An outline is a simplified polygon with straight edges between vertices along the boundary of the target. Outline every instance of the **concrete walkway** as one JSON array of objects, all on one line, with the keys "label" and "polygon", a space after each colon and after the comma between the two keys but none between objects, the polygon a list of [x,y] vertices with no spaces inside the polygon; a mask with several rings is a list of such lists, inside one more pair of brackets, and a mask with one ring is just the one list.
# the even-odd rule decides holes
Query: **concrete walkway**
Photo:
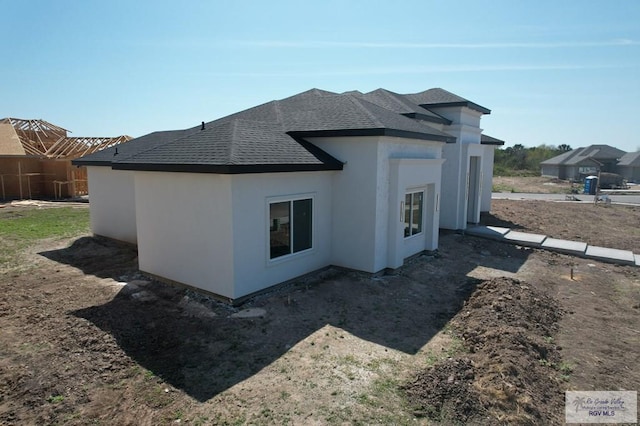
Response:
[{"label": "concrete walkway", "polygon": [[[548,194],[526,193],[506,193],[492,192],[492,199],[521,200],[536,200],[547,201],[570,202],[594,203],[594,196],[585,194]],[[609,194],[603,191],[600,196],[607,196],[613,204],[640,205],[640,195],[635,191],[627,191],[629,195]]]},{"label": "concrete walkway", "polygon": [[605,262],[624,265],[640,266],[640,256],[629,251],[588,245],[584,242],[580,242],[551,238],[545,235],[515,231],[508,228],[489,226],[471,226],[466,229],[465,233],[471,235],[519,245],[544,249]]}]

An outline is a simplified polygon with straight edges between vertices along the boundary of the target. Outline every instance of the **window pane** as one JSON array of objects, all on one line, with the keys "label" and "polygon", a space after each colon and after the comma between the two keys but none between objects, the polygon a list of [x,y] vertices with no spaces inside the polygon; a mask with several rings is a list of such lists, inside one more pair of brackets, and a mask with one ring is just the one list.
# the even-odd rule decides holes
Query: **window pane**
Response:
[{"label": "window pane", "polygon": [[422,221],[423,199],[423,192],[419,192],[412,194],[413,201],[412,206],[412,235],[414,235],[422,232]]},{"label": "window pane", "polygon": [[291,253],[290,242],[290,202],[270,203],[270,257],[271,259],[286,255]]},{"label": "window pane", "polygon": [[304,200],[297,200],[293,202],[293,253],[308,249],[312,247],[312,199],[306,199]]},{"label": "window pane", "polygon": [[406,194],[405,196],[404,211],[404,237],[407,237],[411,235],[410,232],[411,210],[411,194]]}]

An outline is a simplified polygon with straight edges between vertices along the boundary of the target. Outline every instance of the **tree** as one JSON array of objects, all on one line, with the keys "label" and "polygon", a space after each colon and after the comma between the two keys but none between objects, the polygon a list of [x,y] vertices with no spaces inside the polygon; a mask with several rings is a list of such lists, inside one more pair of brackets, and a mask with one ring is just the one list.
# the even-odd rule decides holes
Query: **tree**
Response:
[{"label": "tree", "polygon": [[494,174],[503,176],[514,175],[525,175],[523,174],[538,175],[540,172],[540,163],[564,152],[571,151],[571,146],[564,144],[559,146],[543,144],[536,147],[532,147],[528,148],[521,144],[515,144],[514,146],[496,150],[494,161]]}]

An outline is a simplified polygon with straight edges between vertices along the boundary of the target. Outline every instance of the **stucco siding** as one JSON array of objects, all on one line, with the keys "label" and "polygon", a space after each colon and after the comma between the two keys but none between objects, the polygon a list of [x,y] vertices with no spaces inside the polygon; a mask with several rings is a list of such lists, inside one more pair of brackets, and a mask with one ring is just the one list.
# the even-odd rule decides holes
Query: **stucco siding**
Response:
[{"label": "stucco siding", "polygon": [[[436,230],[406,242],[402,236],[398,237],[395,219],[400,220],[397,211],[406,191],[410,189],[428,189],[432,195],[430,208],[435,211],[436,197],[440,198],[441,166],[443,143],[391,137],[351,138],[315,138],[310,141],[345,163],[343,171],[336,173],[333,178],[333,212],[334,222],[332,234],[333,241],[332,264],[374,273],[387,268],[397,268],[405,256],[427,249],[437,248],[437,228],[439,221],[435,221]],[[393,172],[390,168],[392,159],[406,161],[398,164]],[[414,168],[419,164],[417,171],[409,172],[405,167]],[[390,217],[394,217],[394,222],[390,223]]]},{"label": "stucco siding", "polygon": [[225,297],[234,298],[234,247],[231,202],[231,177],[224,175],[157,172],[135,172],[136,212],[138,229],[139,266],[140,270],[208,291]]},{"label": "stucco siding", "polygon": [[[442,195],[440,215],[440,227],[454,230],[465,229],[467,225],[468,187],[470,156],[480,157],[480,162],[483,163],[484,149],[480,142],[482,130],[479,126],[481,114],[466,108],[459,108],[458,116],[453,115],[445,116],[455,122],[448,128],[448,132],[455,136],[457,141],[455,144],[447,144],[443,149],[443,158],[447,161],[443,164]],[[440,108],[436,112],[440,113]]]},{"label": "stucco siding", "polygon": [[333,265],[369,272],[377,272],[375,262],[375,244],[376,226],[380,212],[377,205],[379,186],[377,174],[379,137],[334,137],[332,138],[313,138],[309,140],[339,160],[345,162],[343,170],[335,173],[333,179],[332,215],[334,219],[331,235],[333,243],[331,261]]},{"label": "stucco siding", "polygon": [[[233,248],[233,258],[235,285],[234,297],[238,298],[327,266],[331,265],[332,191],[332,180],[335,172],[300,172],[293,173],[253,174],[232,176],[233,222],[234,243]],[[313,199],[312,224],[312,249],[271,260],[269,249],[269,202],[288,201],[297,198],[309,198]]]},{"label": "stucco siding", "polygon": [[135,244],[137,240],[134,181],[134,172],[113,170],[109,167],[95,166],[87,167],[90,201],[90,219],[91,229],[94,234],[118,240]]},{"label": "stucco siding", "polygon": [[430,109],[436,113],[446,118],[451,121],[453,125],[464,125],[472,127],[479,128],[482,113],[479,112],[466,107],[455,106],[453,107],[431,107]]},{"label": "stucco siding", "polygon": [[[396,262],[390,263],[390,258],[396,258],[388,253],[398,236],[398,232],[389,228],[396,223],[390,221],[390,216],[399,221],[398,213],[400,206],[400,202],[404,200],[405,193],[416,190],[426,190],[428,184],[436,184],[439,193],[441,178],[441,160],[443,143],[426,141],[412,141],[400,138],[384,137],[378,141],[378,156],[377,197],[378,201],[376,219],[375,261],[374,268],[376,272],[385,268],[397,268]],[[433,230],[425,228],[425,232],[416,238],[411,238],[405,241],[401,234],[402,244],[408,248],[403,249],[403,258],[429,248],[426,242],[426,235]],[[415,240],[412,244],[409,240]]]},{"label": "stucco siding", "polygon": [[483,145],[484,150],[482,168],[482,183],[481,206],[481,212],[489,212],[491,209],[491,205],[493,182],[493,171],[495,151],[495,146],[491,145]]},{"label": "stucco siding", "polygon": [[459,210],[463,208],[463,196],[461,192],[465,188],[461,187],[463,180],[462,172],[464,171],[460,165],[463,160],[462,145],[458,143],[454,144],[448,144],[443,147],[443,157],[445,161],[442,166],[442,184],[440,206],[440,227],[447,229],[459,229],[458,217],[459,215]]},{"label": "stucco siding", "polygon": [[[388,162],[390,171],[389,188],[389,213],[387,219],[387,234],[385,244],[387,245],[385,267],[392,268],[397,268],[401,266],[405,258],[425,250],[435,250],[438,245],[439,214],[438,208],[440,193],[442,159],[416,159],[390,158]],[[422,233],[408,237],[404,237],[404,222],[405,194],[419,191],[424,193],[422,225]]]}]

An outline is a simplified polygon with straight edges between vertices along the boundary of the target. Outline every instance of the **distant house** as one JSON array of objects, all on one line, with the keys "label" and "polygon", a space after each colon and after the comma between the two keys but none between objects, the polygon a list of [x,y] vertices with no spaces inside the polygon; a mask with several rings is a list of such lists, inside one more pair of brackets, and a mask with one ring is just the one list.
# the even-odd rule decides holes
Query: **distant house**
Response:
[{"label": "distant house", "polygon": [[624,154],[620,159],[617,164],[617,173],[621,175],[625,179],[630,182],[640,183],[640,151],[636,152],[632,152]]},{"label": "distant house", "polygon": [[369,93],[351,92],[340,94],[314,89],[278,101],[274,101],[188,129],[156,132],[73,161],[88,168],[91,226],[95,234],[138,244],[140,270],[158,278],[191,286],[234,301],[274,285],[332,265],[372,273],[400,267],[406,258],[438,247],[438,228],[460,229],[479,221],[480,212],[490,210],[494,148],[503,141],[481,136],[480,119],[491,110],[439,88],[405,96],[381,89]]},{"label": "distant house", "polygon": [[579,148],[564,153],[545,161],[541,162],[541,175],[562,179],[573,180],[580,180],[599,171],[603,172],[618,173],[618,162],[626,152],[607,145],[591,145],[587,147]]},{"label": "distant house", "polygon": [[36,119],[4,118],[0,120],[0,199],[48,198],[61,198],[87,195],[87,180],[85,168],[71,167],[71,159],[86,155],[104,148],[113,146],[131,139],[127,136],[109,137],[70,137],[67,130],[44,120]]}]

